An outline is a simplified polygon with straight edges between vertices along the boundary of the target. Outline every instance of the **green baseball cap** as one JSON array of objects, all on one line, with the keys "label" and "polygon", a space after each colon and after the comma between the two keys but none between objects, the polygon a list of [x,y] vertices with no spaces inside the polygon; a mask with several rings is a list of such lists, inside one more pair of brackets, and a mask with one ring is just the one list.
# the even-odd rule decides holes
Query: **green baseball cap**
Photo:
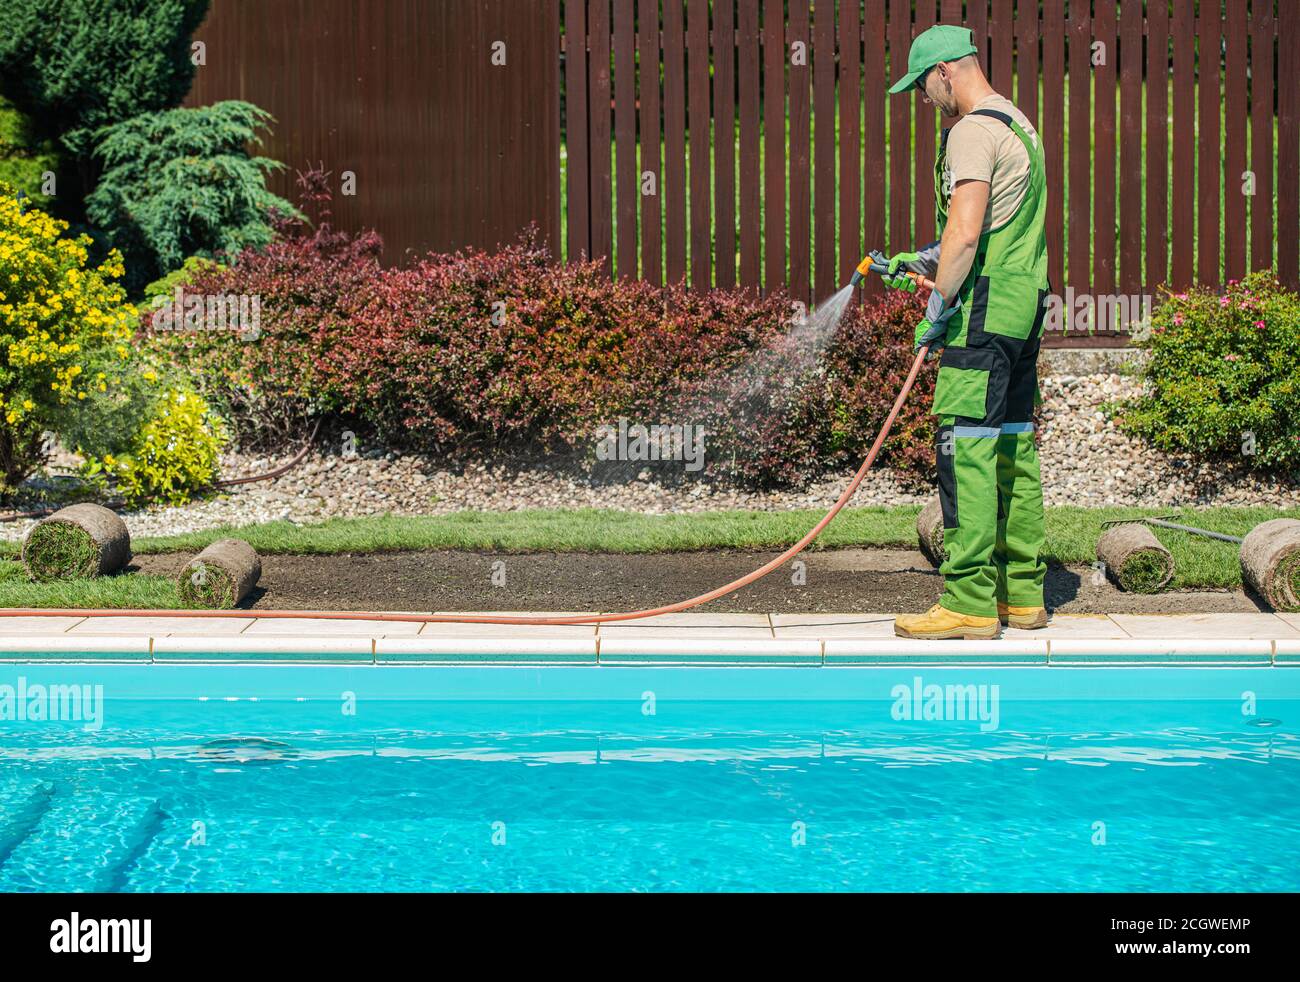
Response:
[{"label": "green baseball cap", "polygon": [[940,62],[953,61],[977,52],[972,31],[962,27],[946,25],[935,25],[914,38],[908,54],[908,72],[888,90],[890,94],[896,94],[911,88],[922,74]]}]

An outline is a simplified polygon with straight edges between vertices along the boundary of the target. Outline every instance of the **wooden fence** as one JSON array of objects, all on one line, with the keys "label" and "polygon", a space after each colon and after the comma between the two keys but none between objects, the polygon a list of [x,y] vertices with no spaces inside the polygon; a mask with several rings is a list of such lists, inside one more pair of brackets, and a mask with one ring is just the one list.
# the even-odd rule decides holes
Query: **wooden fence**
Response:
[{"label": "wooden fence", "polygon": [[934,239],[932,164],[939,135],[938,113],[916,94],[888,97],[886,86],[903,71],[910,39],[937,21],[970,26],[992,84],[1035,121],[1046,150],[1049,191],[1048,233],[1052,284],[1091,295],[1148,293],[1161,285],[1217,284],[1273,265],[1287,284],[1300,285],[1300,1],[1290,0],[838,0],[564,0],[565,254],[603,257],[612,275],[716,286],[786,287],[797,297],[812,301],[835,291],[870,247],[898,250]]},{"label": "wooden fence", "polygon": [[515,241],[521,229],[532,221],[553,241],[560,239],[560,167],[559,0],[215,0],[195,37],[206,49],[186,104],[201,105],[224,99],[246,99],[270,111],[277,121],[260,152],[289,166],[271,177],[273,190],[295,201],[294,171],[319,162],[334,174],[334,222],[344,229],[377,228],[385,239],[385,260],[399,262],[408,252],[451,251],[471,246],[489,248]]}]

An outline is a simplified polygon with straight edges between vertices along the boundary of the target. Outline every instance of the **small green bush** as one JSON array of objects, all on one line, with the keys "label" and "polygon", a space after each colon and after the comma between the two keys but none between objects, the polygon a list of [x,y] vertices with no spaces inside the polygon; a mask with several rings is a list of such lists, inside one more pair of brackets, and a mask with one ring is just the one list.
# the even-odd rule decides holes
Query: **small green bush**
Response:
[{"label": "small green bush", "polygon": [[59,162],[52,143],[37,139],[32,132],[31,120],[11,105],[7,100],[0,98],[0,183],[10,184],[26,195],[27,202],[34,207],[48,210],[53,198],[43,192],[44,173],[57,173]]},{"label": "small green bush", "polygon": [[1190,453],[1205,457],[1240,457],[1249,468],[1282,473],[1300,467],[1300,296],[1283,288],[1272,274],[1264,272],[1230,284],[1223,296],[1202,288],[1169,296],[1153,313],[1151,333],[1136,342],[1151,353],[1143,372],[1145,393],[1115,408],[1121,429],[1144,438],[1161,450]]},{"label": "small green bush", "polygon": [[225,427],[201,396],[181,388],[169,388],[157,401],[155,414],[140,430],[129,449],[123,456],[88,457],[85,471],[90,476],[103,474],[115,480],[119,492],[128,503],[134,505],[157,501],[177,505],[187,503],[196,492],[210,485],[217,472],[220,454],[228,439]]},{"label": "small green bush", "polygon": [[128,287],[134,290],[182,266],[188,256],[214,257],[218,253],[265,247],[273,239],[272,217],[297,213],[290,203],[266,189],[265,175],[284,166],[267,158],[250,156],[246,147],[259,143],[258,132],[272,120],[264,110],[245,102],[229,101],[202,108],[183,108],[138,116],[100,131],[96,155],[105,167],[99,184],[86,200],[87,217],[93,224],[108,231],[109,241],[126,257]]}]

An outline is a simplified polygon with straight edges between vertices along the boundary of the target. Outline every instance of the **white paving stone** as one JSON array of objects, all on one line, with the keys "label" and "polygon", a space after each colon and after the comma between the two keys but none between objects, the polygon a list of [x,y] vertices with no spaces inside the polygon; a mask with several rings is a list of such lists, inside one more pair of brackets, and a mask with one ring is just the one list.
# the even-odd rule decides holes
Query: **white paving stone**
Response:
[{"label": "white paving stone", "polygon": [[[420,625],[419,637],[432,637],[478,638],[482,637],[567,639],[572,638],[595,638],[597,629],[595,624],[577,625],[536,625],[465,623],[442,623],[437,622]],[[495,611],[491,612],[472,612],[476,615],[485,616],[499,615],[516,617],[561,616],[582,616],[585,612],[520,612]]]},{"label": "white paving stone", "polygon": [[306,638],[360,636],[365,637],[395,637],[416,636],[422,626],[421,622],[399,621],[380,621],[345,618],[336,619],[322,618],[259,618],[243,632],[243,636],[294,636]]},{"label": "white paving stone", "polygon": [[253,618],[206,618],[105,616],[85,619],[66,632],[73,635],[129,635],[144,634],[155,637],[170,636],[215,636],[222,637],[240,634],[253,623]]},{"label": "white paving stone", "polygon": [[862,614],[789,614],[780,613],[771,615],[776,638],[881,638],[894,637],[894,615],[870,613]]},{"label": "white paving stone", "polygon": [[741,613],[709,613],[697,614],[682,612],[635,620],[600,624],[599,637],[634,635],[646,637],[680,638],[727,638],[740,640],[746,638],[773,638],[768,615]]},{"label": "white paving stone", "polygon": [[1212,640],[1220,639],[1265,640],[1300,637],[1300,629],[1273,614],[1244,612],[1240,613],[1215,613],[1176,615],[1153,615],[1113,614],[1110,618],[1133,638],[1165,639]]}]

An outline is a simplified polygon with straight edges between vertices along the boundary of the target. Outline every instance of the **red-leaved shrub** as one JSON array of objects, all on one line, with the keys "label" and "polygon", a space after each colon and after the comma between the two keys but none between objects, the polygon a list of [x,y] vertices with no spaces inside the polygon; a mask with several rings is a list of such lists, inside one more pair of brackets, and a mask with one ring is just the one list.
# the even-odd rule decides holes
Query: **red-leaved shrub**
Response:
[{"label": "red-leaved shrub", "polygon": [[[704,427],[707,474],[759,485],[797,485],[826,471],[856,464],[869,446],[911,364],[911,328],[923,313],[917,298],[894,294],[850,307],[833,336],[815,338],[791,322],[792,308],[785,296],[740,289],[697,292],[609,278],[596,262],[555,264],[531,233],[503,251],[430,255],[398,269],[380,267],[378,236],[338,233],[329,226],[325,176],[314,171],[299,177],[308,210],[314,202],[321,217],[315,229],[284,224],[276,241],[262,252],[245,251],[225,267],[204,269],[184,288],[189,292],[259,296],[261,329],[256,339],[230,332],[152,334],[228,419],[241,446],[282,444],[301,432],[307,416],[338,411],[388,445],[464,459],[510,454],[559,455],[592,461],[602,423],[687,424]],[[935,372],[927,366],[882,455],[897,468],[928,473],[933,422],[927,413]]]}]

